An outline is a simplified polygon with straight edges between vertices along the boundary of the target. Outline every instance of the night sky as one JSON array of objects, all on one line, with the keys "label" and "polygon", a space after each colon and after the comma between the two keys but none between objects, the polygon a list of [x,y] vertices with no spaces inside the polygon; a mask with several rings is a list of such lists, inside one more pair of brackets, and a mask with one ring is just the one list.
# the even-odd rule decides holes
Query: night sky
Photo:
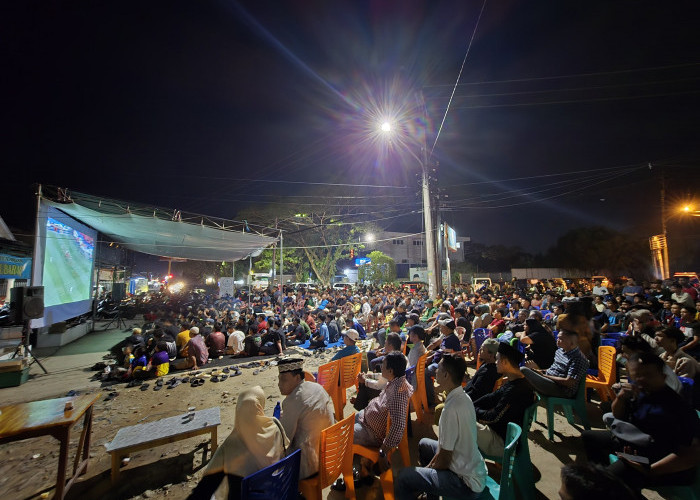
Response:
[{"label": "night sky", "polygon": [[[3,190],[10,195],[0,214],[12,227],[31,231],[34,213],[32,184],[37,182],[140,203],[229,218],[251,204],[272,202],[286,195],[320,196],[332,188],[319,183],[342,184],[343,203],[392,230],[414,232],[421,230],[417,153],[420,149],[420,124],[427,125],[426,143],[437,168],[445,220],[476,242],[518,245],[530,251],[544,250],[570,228],[600,224],[637,234],[659,233],[659,169],[664,166],[672,205],[698,194],[700,183],[700,16],[695,2],[579,2],[487,0],[439,139],[434,141],[483,5],[483,1],[204,1],[93,1],[5,2],[0,10],[4,132],[1,137]],[[376,132],[380,119],[395,119],[397,136],[389,143]],[[697,239],[700,228],[696,220],[673,220],[671,227]],[[428,119],[424,123],[416,95],[423,91]]]}]

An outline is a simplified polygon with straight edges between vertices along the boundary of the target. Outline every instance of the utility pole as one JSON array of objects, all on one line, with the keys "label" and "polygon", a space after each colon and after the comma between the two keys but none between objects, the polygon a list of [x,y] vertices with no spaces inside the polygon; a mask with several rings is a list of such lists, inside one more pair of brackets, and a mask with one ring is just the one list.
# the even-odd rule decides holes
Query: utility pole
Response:
[{"label": "utility pole", "polygon": [[428,293],[430,298],[436,298],[441,291],[440,287],[441,277],[441,271],[437,264],[438,260],[436,242],[436,226],[433,218],[430,187],[430,178],[428,168],[428,156],[426,139],[427,133],[427,112],[422,91],[417,92],[418,105],[423,116],[423,132],[420,141],[421,148],[422,194],[427,264],[428,270]]},{"label": "utility pole", "polygon": [[662,274],[662,279],[670,279],[668,246],[667,227],[667,218],[665,196],[665,169],[663,165],[661,167],[661,189],[660,193],[661,201],[661,212],[662,232],[664,241],[663,244],[663,250],[664,258]]}]

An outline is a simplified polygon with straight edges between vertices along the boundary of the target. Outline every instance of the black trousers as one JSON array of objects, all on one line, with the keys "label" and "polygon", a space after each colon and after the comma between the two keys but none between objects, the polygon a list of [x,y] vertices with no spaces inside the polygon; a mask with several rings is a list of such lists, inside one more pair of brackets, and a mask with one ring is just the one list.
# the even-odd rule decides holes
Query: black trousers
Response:
[{"label": "black trousers", "polygon": [[[634,491],[638,492],[643,488],[651,486],[676,485],[688,485],[693,483],[695,473],[694,469],[674,473],[652,478],[627,465],[621,459],[610,465],[609,455],[618,452],[622,452],[626,443],[619,440],[608,430],[591,430],[582,432],[584,448],[589,461],[605,466],[607,470],[620,479]],[[647,456],[647,452],[642,449],[637,449],[637,453],[642,456]]]}]

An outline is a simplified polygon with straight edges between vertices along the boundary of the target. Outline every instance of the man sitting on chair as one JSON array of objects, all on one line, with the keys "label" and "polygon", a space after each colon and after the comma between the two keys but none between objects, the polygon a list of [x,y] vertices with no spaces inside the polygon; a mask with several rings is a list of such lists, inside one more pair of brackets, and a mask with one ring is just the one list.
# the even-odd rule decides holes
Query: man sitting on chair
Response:
[{"label": "man sitting on chair", "polygon": [[501,342],[495,339],[487,338],[482,344],[479,352],[480,366],[468,382],[464,389],[473,401],[475,401],[483,396],[492,392],[496,382],[501,376],[498,372],[496,362],[496,355]]},{"label": "man sitting on chair", "polygon": [[323,386],[317,383],[305,381],[303,369],[303,359],[281,359],[278,364],[279,374],[278,385],[280,392],[285,398],[282,403],[282,410],[280,421],[290,442],[289,453],[301,448],[301,457],[300,478],[304,479],[318,472],[319,468],[319,443],[322,430],[335,423],[333,402]]},{"label": "man sitting on chair", "polygon": [[519,365],[524,356],[516,348],[505,342],[499,342],[498,350],[495,363],[499,376],[506,377],[507,381],[497,390],[473,401],[477,418],[477,441],[479,449],[486,454],[493,456],[502,456],[504,449],[508,421],[522,425],[525,412],[535,401],[535,396],[532,387],[522,374]]},{"label": "man sitting on chair", "polygon": [[574,398],[579,387],[579,383],[583,383],[589,365],[588,361],[578,348],[578,333],[568,330],[559,330],[557,340],[558,348],[555,355],[553,364],[546,370],[542,370],[532,361],[527,362],[525,367],[521,370],[523,374],[533,386],[536,391],[546,396]]},{"label": "man sitting on chair", "polygon": [[[373,447],[379,447],[379,469],[382,473],[390,467],[389,459],[394,449],[398,447],[405,431],[407,420],[408,403],[413,391],[405,376],[407,359],[400,351],[393,351],[386,354],[381,366],[381,374],[388,382],[377,398],[371,400],[366,408],[358,412],[355,417],[354,443],[364,446]],[[363,458],[361,477],[369,477],[371,463]],[[391,417],[391,426],[387,434],[387,419]]]},{"label": "man sitting on chair", "polygon": [[487,472],[486,465],[477,447],[477,434],[475,410],[471,400],[462,389],[461,385],[466,369],[466,362],[461,358],[446,355],[441,358],[436,375],[436,381],[441,389],[448,393],[439,422],[438,441],[423,437],[419,444],[419,458],[424,467],[406,467],[401,470],[395,482],[395,495],[397,500],[414,500],[422,493],[427,493],[429,499],[436,499],[439,495],[456,498],[475,498],[485,487]]}]

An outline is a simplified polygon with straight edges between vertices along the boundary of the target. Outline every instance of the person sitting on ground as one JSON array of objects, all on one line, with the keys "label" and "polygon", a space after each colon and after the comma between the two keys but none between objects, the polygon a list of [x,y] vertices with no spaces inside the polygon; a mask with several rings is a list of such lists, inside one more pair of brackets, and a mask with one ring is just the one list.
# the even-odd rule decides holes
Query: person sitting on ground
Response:
[{"label": "person sitting on ground", "polygon": [[586,373],[589,365],[588,361],[583,355],[578,347],[578,335],[575,331],[559,330],[557,340],[558,349],[555,354],[554,362],[548,369],[544,370],[539,367],[532,361],[528,361],[521,371],[537,392],[547,396],[570,398],[575,397],[580,384],[585,382]]},{"label": "person sitting on ground", "polygon": [[311,339],[310,343],[309,348],[325,348],[329,340],[329,332],[327,324],[325,323],[326,317],[325,313],[322,313],[318,316],[320,324],[316,334]]},{"label": "person sitting on ground", "polygon": [[637,498],[629,487],[601,466],[593,464],[581,464],[571,463],[561,468],[561,486],[559,493],[560,500],[587,500],[591,499],[602,500],[636,500]]},{"label": "person sitting on ground", "polygon": [[314,382],[305,381],[303,367],[303,358],[287,358],[279,361],[278,366],[279,371],[278,384],[280,392],[285,398],[282,403],[280,421],[290,442],[288,454],[300,448],[301,455],[300,480],[319,472],[319,443],[322,430],[335,423],[333,402],[323,386]]},{"label": "person sitting on ground", "polygon": [[690,485],[695,479],[695,469],[700,463],[700,421],[690,405],[666,385],[663,361],[650,351],[630,358],[627,364],[630,376],[635,382],[621,387],[612,404],[612,412],[603,416],[611,430],[589,430],[582,433],[583,444],[589,461],[603,465],[609,464],[610,453],[623,452],[644,458],[637,459],[619,455],[619,460],[606,467],[608,471],[623,481],[638,494],[643,487],[666,485]]},{"label": "person sitting on ground", "polygon": [[[355,422],[353,443],[370,447],[379,447],[379,473],[383,472],[390,467],[389,459],[394,449],[398,447],[406,428],[407,421],[408,403],[413,391],[405,376],[407,359],[401,352],[393,351],[385,355],[381,368],[381,374],[387,380],[387,384],[378,396],[370,401],[366,408],[355,414]],[[372,465],[367,459],[363,459],[360,478],[371,477],[370,472]],[[390,417],[391,425],[387,434],[387,421]]]},{"label": "person sitting on ground", "polygon": [[260,331],[261,341],[260,349],[258,355],[277,355],[283,353],[283,341],[284,343],[283,335],[280,330],[275,329],[274,326],[268,330],[264,330]]},{"label": "person sitting on ground", "polygon": [[662,329],[657,330],[655,336],[656,344],[664,350],[659,356],[673,371],[678,377],[686,377],[692,379],[700,372],[700,364],[692,357],[678,348],[679,344],[685,341],[685,337],[679,329],[672,327],[667,327]]},{"label": "person sitting on ground", "polygon": [[303,326],[302,326],[300,318],[295,315],[292,319],[292,324],[289,331],[287,335],[286,344],[291,346],[295,345],[299,345],[305,343],[308,337]]},{"label": "person sitting on ground", "polygon": [[477,419],[477,441],[479,449],[486,454],[493,456],[502,456],[504,449],[508,422],[515,422],[522,426],[526,410],[536,401],[534,392],[532,387],[522,374],[519,365],[523,358],[523,354],[507,343],[499,342],[495,363],[498,375],[506,378],[506,382],[498,389],[473,400]]},{"label": "person sitting on ground", "polygon": [[214,325],[213,330],[206,338],[205,344],[208,348],[210,358],[217,358],[225,354],[226,340],[225,336],[222,332],[222,324],[219,322],[215,322]]},{"label": "person sitting on ground", "polygon": [[[327,315],[326,322],[328,328],[329,334],[329,342],[334,343],[338,342],[341,338],[341,333],[338,321],[341,315],[337,312],[333,313],[329,311]],[[358,340],[359,338],[359,332],[358,334]]]},{"label": "person sitting on ground", "polygon": [[244,351],[244,344],[245,334],[232,323],[229,323],[227,326],[228,337],[226,349],[226,354],[232,355],[236,355]]},{"label": "person sitting on ground", "polygon": [[439,361],[444,354],[461,353],[461,344],[458,337],[455,334],[456,325],[454,320],[449,317],[438,321],[442,338],[439,349],[428,355],[426,360],[427,366],[425,372],[426,390],[427,398],[429,406],[433,407],[437,404],[434,387],[432,380],[436,372]]},{"label": "person sitting on ground", "polygon": [[353,355],[359,353],[360,351],[356,344],[359,339],[359,334],[356,330],[352,329],[348,329],[343,332],[342,336],[345,347],[336,353],[330,360],[333,361],[340,359],[344,357]]},{"label": "person sitting on ground", "polygon": [[187,322],[183,322],[180,326],[180,331],[177,335],[175,340],[178,353],[178,357],[182,358],[187,357],[187,351],[188,350],[184,349],[186,345],[190,339],[190,324]]},{"label": "person sitting on ground", "polygon": [[209,359],[209,353],[204,341],[199,333],[199,327],[191,327],[189,331],[190,339],[185,346],[181,350],[181,354],[184,350],[188,353],[186,358],[175,360],[172,366],[176,369],[192,369],[196,370],[206,365]]},{"label": "person sitting on ground", "polygon": [[519,332],[515,334],[519,341],[526,346],[526,357],[529,361],[533,361],[539,367],[545,369],[550,367],[554,360],[557,344],[553,335],[545,329],[545,328],[540,322],[533,318],[528,318],[525,322],[525,327],[523,332]]},{"label": "person sitting on ground", "polygon": [[204,470],[204,474],[200,482],[190,495],[189,500],[210,499],[224,478],[228,478],[229,499],[240,498],[241,482],[243,478],[275,463],[283,458],[289,442],[282,426],[276,418],[265,416],[264,412],[266,400],[263,390],[259,385],[241,390],[236,405],[233,430],[214,454]]},{"label": "person sitting on ground", "polygon": [[498,372],[496,364],[496,356],[500,343],[497,339],[484,339],[479,352],[479,358],[481,361],[481,365],[467,383],[464,389],[473,401],[475,401],[483,396],[492,392],[496,382],[501,376]]},{"label": "person sitting on ground", "polygon": [[163,341],[156,343],[155,352],[149,361],[145,369],[136,372],[135,378],[140,378],[161,377],[167,375],[169,372],[169,364],[170,360],[167,349],[168,349],[167,344]]},{"label": "person sitting on ground", "polygon": [[144,374],[139,373],[146,369],[148,362],[146,355],[146,348],[142,345],[138,345],[135,349],[133,353],[133,358],[131,358],[130,365],[127,371],[124,376],[125,379],[136,378],[146,378],[146,376],[141,376]]},{"label": "person sitting on ground", "polygon": [[394,483],[394,492],[397,500],[415,500],[423,493],[427,493],[431,499],[439,496],[457,498],[474,498],[485,489],[487,471],[485,463],[477,447],[475,410],[472,401],[460,387],[466,371],[466,363],[462,358],[450,356],[442,356],[436,374],[436,381],[441,389],[447,393],[444,408],[440,416],[437,441],[427,438],[421,439],[419,445],[419,460],[423,467],[403,467]]}]

